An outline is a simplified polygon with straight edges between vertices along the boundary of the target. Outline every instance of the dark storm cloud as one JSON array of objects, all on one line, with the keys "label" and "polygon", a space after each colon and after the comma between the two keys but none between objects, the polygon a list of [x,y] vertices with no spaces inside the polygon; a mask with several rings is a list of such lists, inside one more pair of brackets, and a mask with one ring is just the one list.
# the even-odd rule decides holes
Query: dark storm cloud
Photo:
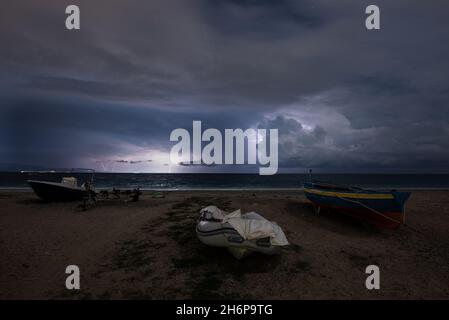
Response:
[{"label": "dark storm cloud", "polygon": [[381,9],[381,30],[368,32],[364,26],[366,1],[287,0],[283,1],[117,1],[78,1],[81,11],[81,31],[66,31],[64,10],[72,1],[15,1],[7,0],[0,14],[0,95],[3,125],[0,152],[10,162],[62,163],[103,159],[139,161],[123,157],[137,150],[168,150],[170,130],[180,127],[190,127],[192,120],[203,120],[206,127],[243,128],[262,126],[280,126],[280,164],[287,167],[356,168],[364,169],[405,168],[416,171],[429,166],[448,171],[449,69],[449,6],[446,1],[376,1]]},{"label": "dark storm cloud", "polygon": [[0,154],[5,162],[10,163],[22,159],[34,159],[38,162],[60,167],[66,165],[74,166],[80,162],[87,164],[87,159],[93,162],[106,161],[133,164],[152,162],[152,159],[116,159],[116,157],[132,157],[140,149],[157,150],[169,152],[169,148],[172,144],[169,140],[171,131],[176,128],[186,128],[191,130],[192,120],[201,120],[204,127],[225,128],[234,125],[244,127],[247,122],[245,111],[233,113],[210,113],[198,111],[167,110],[155,108],[149,111],[147,106],[128,104],[125,109],[122,104],[107,102],[97,102],[81,98],[65,97],[48,99],[44,96],[38,95],[19,97],[15,95],[11,98],[2,100],[2,111],[1,136],[7,138],[2,145]]},{"label": "dark storm cloud", "polygon": [[[259,126],[269,128],[279,128],[279,154],[283,167],[321,168],[363,171],[363,169],[376,169],[415,170],[420,168],[431,169],[432,167],[440,169],[445,168],[449,154],[449,142],[447,138],[449,131],[447,124],[443,121],[412,124],[401,130],[394,128],[386,127],[355,131],[345,127],[333,128],[329,126],[330,130],[337,130],[341,131],[340,135],[331,135],[318,125],[313,128],[306,128],[296,120],[279,116],[272,120],[264,121]],[[380,149],[376,145],[381,145]]]},{"label": "dark storm cloud", "polygon": [[322,26],[325,22],[324,17],[320,16],[317,11],[313,10],[313,6],[311,2],[299,1],[288,1],[281,0],[277,1],[267,0],[220,0],[216,1],[207,1],[204,6],[207,11],[206,20],[211,26],[225,35],[240,36],[255,36],[262,37],[266,39],[274,38],[296,36],[291,33],[294,28],[314,28]]}]

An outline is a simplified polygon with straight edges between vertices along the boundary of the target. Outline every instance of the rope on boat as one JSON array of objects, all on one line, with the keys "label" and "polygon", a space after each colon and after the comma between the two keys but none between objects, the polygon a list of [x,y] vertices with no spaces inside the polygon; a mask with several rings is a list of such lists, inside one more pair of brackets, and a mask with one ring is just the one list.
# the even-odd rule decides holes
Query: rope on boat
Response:
[{"label": "rope on boat", "polygon": [[402,224],[402,222],[392,218],[386,215],[385,215],[378,211],[366,205],[361,202],[354,200],[349,199],[336,196],[338,197],[338,198],[346,201],[355,203],[360,205],[375,213],[380,215],[383,217],[396,223]]}]

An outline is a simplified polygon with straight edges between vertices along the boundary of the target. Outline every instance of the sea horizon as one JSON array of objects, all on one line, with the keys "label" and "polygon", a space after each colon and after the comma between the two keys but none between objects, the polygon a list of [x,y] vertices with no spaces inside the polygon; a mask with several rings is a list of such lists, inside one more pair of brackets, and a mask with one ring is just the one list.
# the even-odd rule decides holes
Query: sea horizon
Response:
[{"label": "sea horizon", "polygon": [[[100,190],[113,188],[126,189],[140,188],[141,190],[168,191],[196,190],[200,191],[213,190],[230,191],[249,190],[259,191],[281,190],[303,190],[303,183],[311,180],[341,184],[373,189],[422,190],[449,190],[449,174],[421,173],[408,174],[404,173],[332,173],[301,174],[281,174],[269,176],[264,176],[248,173],[129,173],[107,172],[95,172],[94,177],[95,187]],[[68,173],[77,178],[79,184],[90,179],[90,173],[71,172],[67,171],[51,173],[45,172],[0,172],[0,190],[31,191],[26,180],[39,180],[59,182]]]}]

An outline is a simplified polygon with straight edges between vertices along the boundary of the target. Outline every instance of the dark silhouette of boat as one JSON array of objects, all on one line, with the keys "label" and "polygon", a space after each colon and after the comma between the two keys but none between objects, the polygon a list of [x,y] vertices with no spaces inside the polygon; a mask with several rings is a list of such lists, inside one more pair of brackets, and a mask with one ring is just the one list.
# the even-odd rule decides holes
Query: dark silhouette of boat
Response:
[{"label": "dark silhouette of boat", "polygon": [[394,190],[386,191],[369,190],[356,187],[344,186],[340,185],[316,182],[306,182],[304,185],[304,191],[306,196],[313,204],[317,212],[323,209],[344,213],[359,219],[365,220],[383,228],[396,229],[405,222],[405,204],[411,194],[410,192],[402,192]]},{"label": "dark silhouette of boat", "polygon": [[65,183],[63,177],[63,181],[61,183],[44,181],[29,180],[27,181],[30,185],[37,196],[46,201],[71,201],[82,200],[83,198],[88,196],[88,191],[84,185],[80,187],[76,185]]},{"label": "dark silhouette of boat", "polygon": [[36,195],[45,201],[74,201],[86,199],[90,197],[95,197],[95,191],[93,187],[93,181],[94,171],[91,169],[83,169],[88,170],[92,173],[90,180],[85,182],[79,187],[76,177],[63,177],[60,183],[56,182],[45,181],[35,180],[26,180],[32,188]]}]

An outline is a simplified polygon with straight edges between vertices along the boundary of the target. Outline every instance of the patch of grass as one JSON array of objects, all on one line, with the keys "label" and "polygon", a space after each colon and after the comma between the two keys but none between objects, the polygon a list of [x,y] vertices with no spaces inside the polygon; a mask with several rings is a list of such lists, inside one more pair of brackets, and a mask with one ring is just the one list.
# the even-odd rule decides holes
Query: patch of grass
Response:
[{"label": "patch of grass", "polygon": [[308,262],[300,260],[297,260],[293,265],[294,268],[296,272],[302,272],[309,271],[311,268],[311,264]]},{"label": "patch of grass", "polygon": [[191,242],[196,240],[196,236],[194,227],[193,223],[184,222],[176,224],[168,226],[167,235],[175,241],[181,246],[184,246]]},{"label": "patch of grass", "polygon": [[133,270],[138,268],[143,267],[147,268],[151,263],[154,259],[152,252],[165,244],[155,244],[149,240],[136,240],[135,239],[122,242],[119,251],[113,260],[114,266],[117,269]]},{"label": "patch of grass", "polygon": [[364,268],[369,265],[373,264],[375,265],[379,265],[379,263],[377,259],[370,256],[365,257],[356,255],[350,255],[349,257],[355,266]]},{"label": "patch of grass", "polygon": [[223,283],[223,280],[221,276],[213,272],[209,272],[204,274],[200,279],[192,284],[192,288],[191,297],[193,299],[207,299],[205,300],[214,299],[221,299],[226,298],[219,291]]},{"label": "patch of grass", "polygon": [[192,204],[186,200],[182,202],[176,203],[172,206],[172,210],[176,211],[180,211],[191,210],[192,206]]},{"label": "patch of grass", "polygon": [[150,300],[154,298],[146,291],[144,292],[141,290],[128,290],[123,292],[123,296],[127,298],[125,299],[136,300]]},{"label": "patch of grass", "polygon": [[172,215],[168,215],[168,217],[164,219],[165,221],[172,222],[180,222],[184,220],[186,220],[186,222],[193,222],[194,220],[194,219],[190,217],[186,214],[174,213],[170,214]]},{"label": "patch of grass", "polygon": [[208,259],[203,256],[199,256],[195,255],[195,256],[188,258],[176,258],[172,259],[173,266],[177,269],[187,269],[196,268],[204,266],[208,264]]},{"label": "patch of grass", "polygon": [[354,253],[346,252],[345,250],[341,250],[342,253],[346,254],[353,265],[357,267],[365,267],[371,264],[378,265],[379,265],[377,259],[371,256],[364,256]]},{"label": "patch of grass", "polygon": [[302,246],[292,243],[290,243],[289,246],[295,253],[301,253],[303,249]]},{"label": "patch of grass", "polygon": [[223,266],[223,272],[228,274],[238,281],[242,279],[247,275],[262,273],[272,273],[273,271],[280,262],[280,255],[267,256],[256,252],[247,257],[241,260],[236,260],[231,258],[226,260],[229,261],[221,266]]}]

